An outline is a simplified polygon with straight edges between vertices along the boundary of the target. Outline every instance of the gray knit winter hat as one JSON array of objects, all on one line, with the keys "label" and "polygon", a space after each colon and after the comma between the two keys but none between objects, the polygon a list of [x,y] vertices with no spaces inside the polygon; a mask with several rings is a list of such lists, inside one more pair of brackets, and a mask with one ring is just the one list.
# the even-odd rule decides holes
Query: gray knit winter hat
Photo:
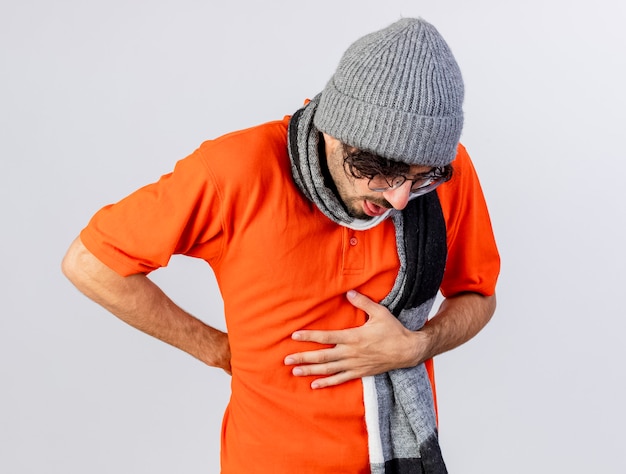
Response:
[{"label": "gray knit winter hat", "polygon": [[320,130],[351,146],[374,153],[395,161],[428,166],[444,166],[454,159],[463,124],[462,107],[464,88],[460,70],[446,42],[432,25],[421,19],[405,18],[384,29],[367,35],[353,43],[344,54],[335,73],[324,89],[314,119],[315,126]]}]

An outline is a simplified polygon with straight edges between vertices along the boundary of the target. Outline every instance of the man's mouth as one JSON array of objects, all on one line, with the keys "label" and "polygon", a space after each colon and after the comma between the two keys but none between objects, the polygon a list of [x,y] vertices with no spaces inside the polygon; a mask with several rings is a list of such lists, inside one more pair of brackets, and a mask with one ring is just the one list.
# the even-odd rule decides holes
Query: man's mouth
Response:
[{"label": "man's mouth", "polygon": [[367,200],[363,200],[363,209],[364,213],[371,217],[377,217],[382,215],[390,209],[379,205]]}]

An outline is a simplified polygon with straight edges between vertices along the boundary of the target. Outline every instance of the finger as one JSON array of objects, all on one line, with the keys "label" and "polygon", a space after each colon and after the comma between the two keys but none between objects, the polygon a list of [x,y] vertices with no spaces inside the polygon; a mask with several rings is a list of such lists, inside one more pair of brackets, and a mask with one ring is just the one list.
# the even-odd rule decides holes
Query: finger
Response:
[{"label": "finger", "polygon": [[315,364],[322,364],[338,360],[339,356],[335,348],[330,348],[328,349],[323,349],[292,354],[285,357],[284,361],[285,365]]},{"label": "finger", "polygon": [[342,384],[351,380],[358,378],[358,376],[347,371],[345,372],[340,372],[334,375],[317,379],[312,382],[310,387],[313,389],[319,389],[326,388]]},{"label": "finger", "polygon": [[315,330],[300,330],[292,333],[292,339],[298,341],[334,345],[347,342],[348,340],[347,335],[349,337],[348,330],[331,330],[327,331]]},{"label": "finger", "polygon": [[380,308],[381,306],[366,296],[354,290],[351,290],[346,293],[347,298],[351,304],[360,309],[366,312],[370,316]]},{"label": "finger", "polygon": [[345,364],[341,361],[322,364],[314,364],[297,366],[292,369],[292,374],[299,377],[320,375],[327,376],[332,376],[337,374],[346,370]]}]

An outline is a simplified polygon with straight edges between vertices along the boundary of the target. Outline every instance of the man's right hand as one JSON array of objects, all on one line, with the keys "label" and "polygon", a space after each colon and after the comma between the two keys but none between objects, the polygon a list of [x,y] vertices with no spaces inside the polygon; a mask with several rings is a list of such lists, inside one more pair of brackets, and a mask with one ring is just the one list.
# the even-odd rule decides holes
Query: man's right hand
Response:
[{"label": "man's right hand", "polygon": [[219,368],[231,374],[231,353],[227,334],[204,323],[191,315],[178,306],[155,284],[144,274],[121,276],[99,260],[86,248],[78,237],[71,245],[63,260],[62,269],[67,278],[84,294],[130,325],[142,331],[190,354],[210,366]]}]

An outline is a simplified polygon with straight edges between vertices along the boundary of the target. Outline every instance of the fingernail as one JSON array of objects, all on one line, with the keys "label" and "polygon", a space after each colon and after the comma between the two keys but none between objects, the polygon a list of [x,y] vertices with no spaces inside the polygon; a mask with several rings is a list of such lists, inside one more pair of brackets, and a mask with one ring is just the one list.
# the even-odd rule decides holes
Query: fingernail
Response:
[{"label": "fingernail", "polygon": [[313,382],[311,385],[311,388],[314,389],[318,389],[320,387],[318,383],[317,382]]},{"label": "fingernail", "polygon": [[349,298],[353,298],[356,297],[357,293],[355,290],[349,290],[347,293],[347,297]]},{"label": "fingernail", "polygon": [[292,370],[293,375],[299,376],[303,375],[303,370],[300,368],[297,367]]},{"label": "fingernail", "polygon": [[292,334],[292,339],[296,340],[300,340],[301,338],[301,334],[297,332],[296,332]]}]

